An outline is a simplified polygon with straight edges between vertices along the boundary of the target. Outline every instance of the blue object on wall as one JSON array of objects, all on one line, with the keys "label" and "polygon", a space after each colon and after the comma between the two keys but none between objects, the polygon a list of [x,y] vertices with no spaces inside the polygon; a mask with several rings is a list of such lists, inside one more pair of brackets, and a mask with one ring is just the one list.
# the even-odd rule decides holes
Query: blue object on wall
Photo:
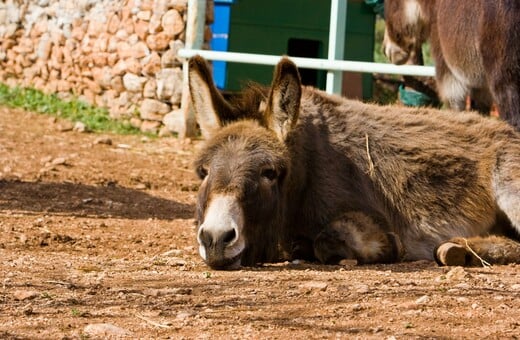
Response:
[{"label": "blue object on wall", "polygon": [[[211,50],[220,51],[228,51],[228,39],[230,23],[230,18],[231,6],[235,0],[214,0],[214,21],[211,26],[212,36],[210,43]],[[213,75],[216,85],[220,89],[224,89],[226,84],[226,62],[220,61],[213,61]]]}]

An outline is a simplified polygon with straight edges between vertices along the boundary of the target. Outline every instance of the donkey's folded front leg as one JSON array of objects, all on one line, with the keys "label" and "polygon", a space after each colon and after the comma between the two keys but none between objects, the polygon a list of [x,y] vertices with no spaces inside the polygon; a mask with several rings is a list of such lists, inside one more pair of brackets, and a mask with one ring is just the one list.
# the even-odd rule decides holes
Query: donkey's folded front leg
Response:
[{"label": "donkey's folded front leg", "polygon": [[400,240],[396,234],[387,231],[380,225],[367,215],[360,212],[350,212],[343,215],[338,219],[334,221],[318,234],[314,242],[314,254],[322,263],[333,264],[338,263],[343,259],[353,259],[357,260],[359,264],[374,263],[391,263],[399,261],[403,256],[403,249]]},{"label": "donkey's folded front leg", "polygon": [[292,240],[289,259],[296,260],[314,261],[317,259],[314,257],[313,246],[313,241],[303,237]]}]

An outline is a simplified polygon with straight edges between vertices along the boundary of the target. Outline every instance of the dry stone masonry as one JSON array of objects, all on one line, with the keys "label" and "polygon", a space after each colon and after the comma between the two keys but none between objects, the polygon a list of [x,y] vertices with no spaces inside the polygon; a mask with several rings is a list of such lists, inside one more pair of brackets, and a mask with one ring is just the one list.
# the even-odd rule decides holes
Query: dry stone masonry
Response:
[{"label": "dry stone masonry", "polygon": [[[57,93],[66,99],[72,95],[98,106],[107,107],[112,118],[127,120],[143,131],[152,132],[167,131],[162,122],[178,121],[182,87],[182,62],[177,56],[178,50],[184,46],[187,9],[187,0],[7,0],[0,2],[0,81],[10,86],[34,87],[46,93]],[[213,10],[209,8],[206,21],[211,20]],[[175,131],[177,127],[170,125],[168,130]],[[210,35],[208,30],[205,35],[207,42]],[[208,1],[208,8],[212,6],[212,1]]]}]

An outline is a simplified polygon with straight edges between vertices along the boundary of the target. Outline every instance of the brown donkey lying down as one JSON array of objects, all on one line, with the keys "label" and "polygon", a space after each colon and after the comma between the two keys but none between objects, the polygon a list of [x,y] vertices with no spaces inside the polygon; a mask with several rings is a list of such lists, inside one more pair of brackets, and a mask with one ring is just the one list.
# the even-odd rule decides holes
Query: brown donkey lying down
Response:
[{"label": "brown donkey lying down", "polygon": [[216,89],[204,59],[196,56],[189,61],[190,89],[195,110],[202,128],[209,137],[195,160],[196,170],[202,181],[197,201],[198,237],[200,255],[211,268],[228,269],[287,259],[319,260],[324,263],[336,263],[342,259],[355,259],[360,263],[386,263],[421,259],[436,260],[443,265],[481,265],[481,260],[496,264],[520,262],[520,244],[505,236],[515,237],[520,230],[520,135],[505,123],[473,113],[460,113],[367,104],[330,95],[310,87],[302,87],[297,67],[288,58],[283,58],[276,67],[271,89],[249,87],[235,102],[226,102]]}]

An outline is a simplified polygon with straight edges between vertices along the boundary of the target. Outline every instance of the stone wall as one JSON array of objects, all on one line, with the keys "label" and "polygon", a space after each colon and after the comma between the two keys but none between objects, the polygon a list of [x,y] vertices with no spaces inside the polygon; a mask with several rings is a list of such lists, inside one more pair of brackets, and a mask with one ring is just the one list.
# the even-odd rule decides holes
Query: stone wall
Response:
[{"label": "stone wall", "polygon": [[[92,104],[108,108],[111,118],[128,120],[143,131],[154,132],[166,131],[162,123],[179,113],[182,88],[182,76],[181,61],[177,56],[177,51],[184,46],[187,9],[187,0],[8,0],[0,2],[0,81],[10,86],[34,87],[47,93],[58,93],[61,97],[76,96]],[[211,19],[211,7],[205,20]],[[212,0],[207,4],[212,7]],[[209,38],[209,31],[204,35]]]}]

